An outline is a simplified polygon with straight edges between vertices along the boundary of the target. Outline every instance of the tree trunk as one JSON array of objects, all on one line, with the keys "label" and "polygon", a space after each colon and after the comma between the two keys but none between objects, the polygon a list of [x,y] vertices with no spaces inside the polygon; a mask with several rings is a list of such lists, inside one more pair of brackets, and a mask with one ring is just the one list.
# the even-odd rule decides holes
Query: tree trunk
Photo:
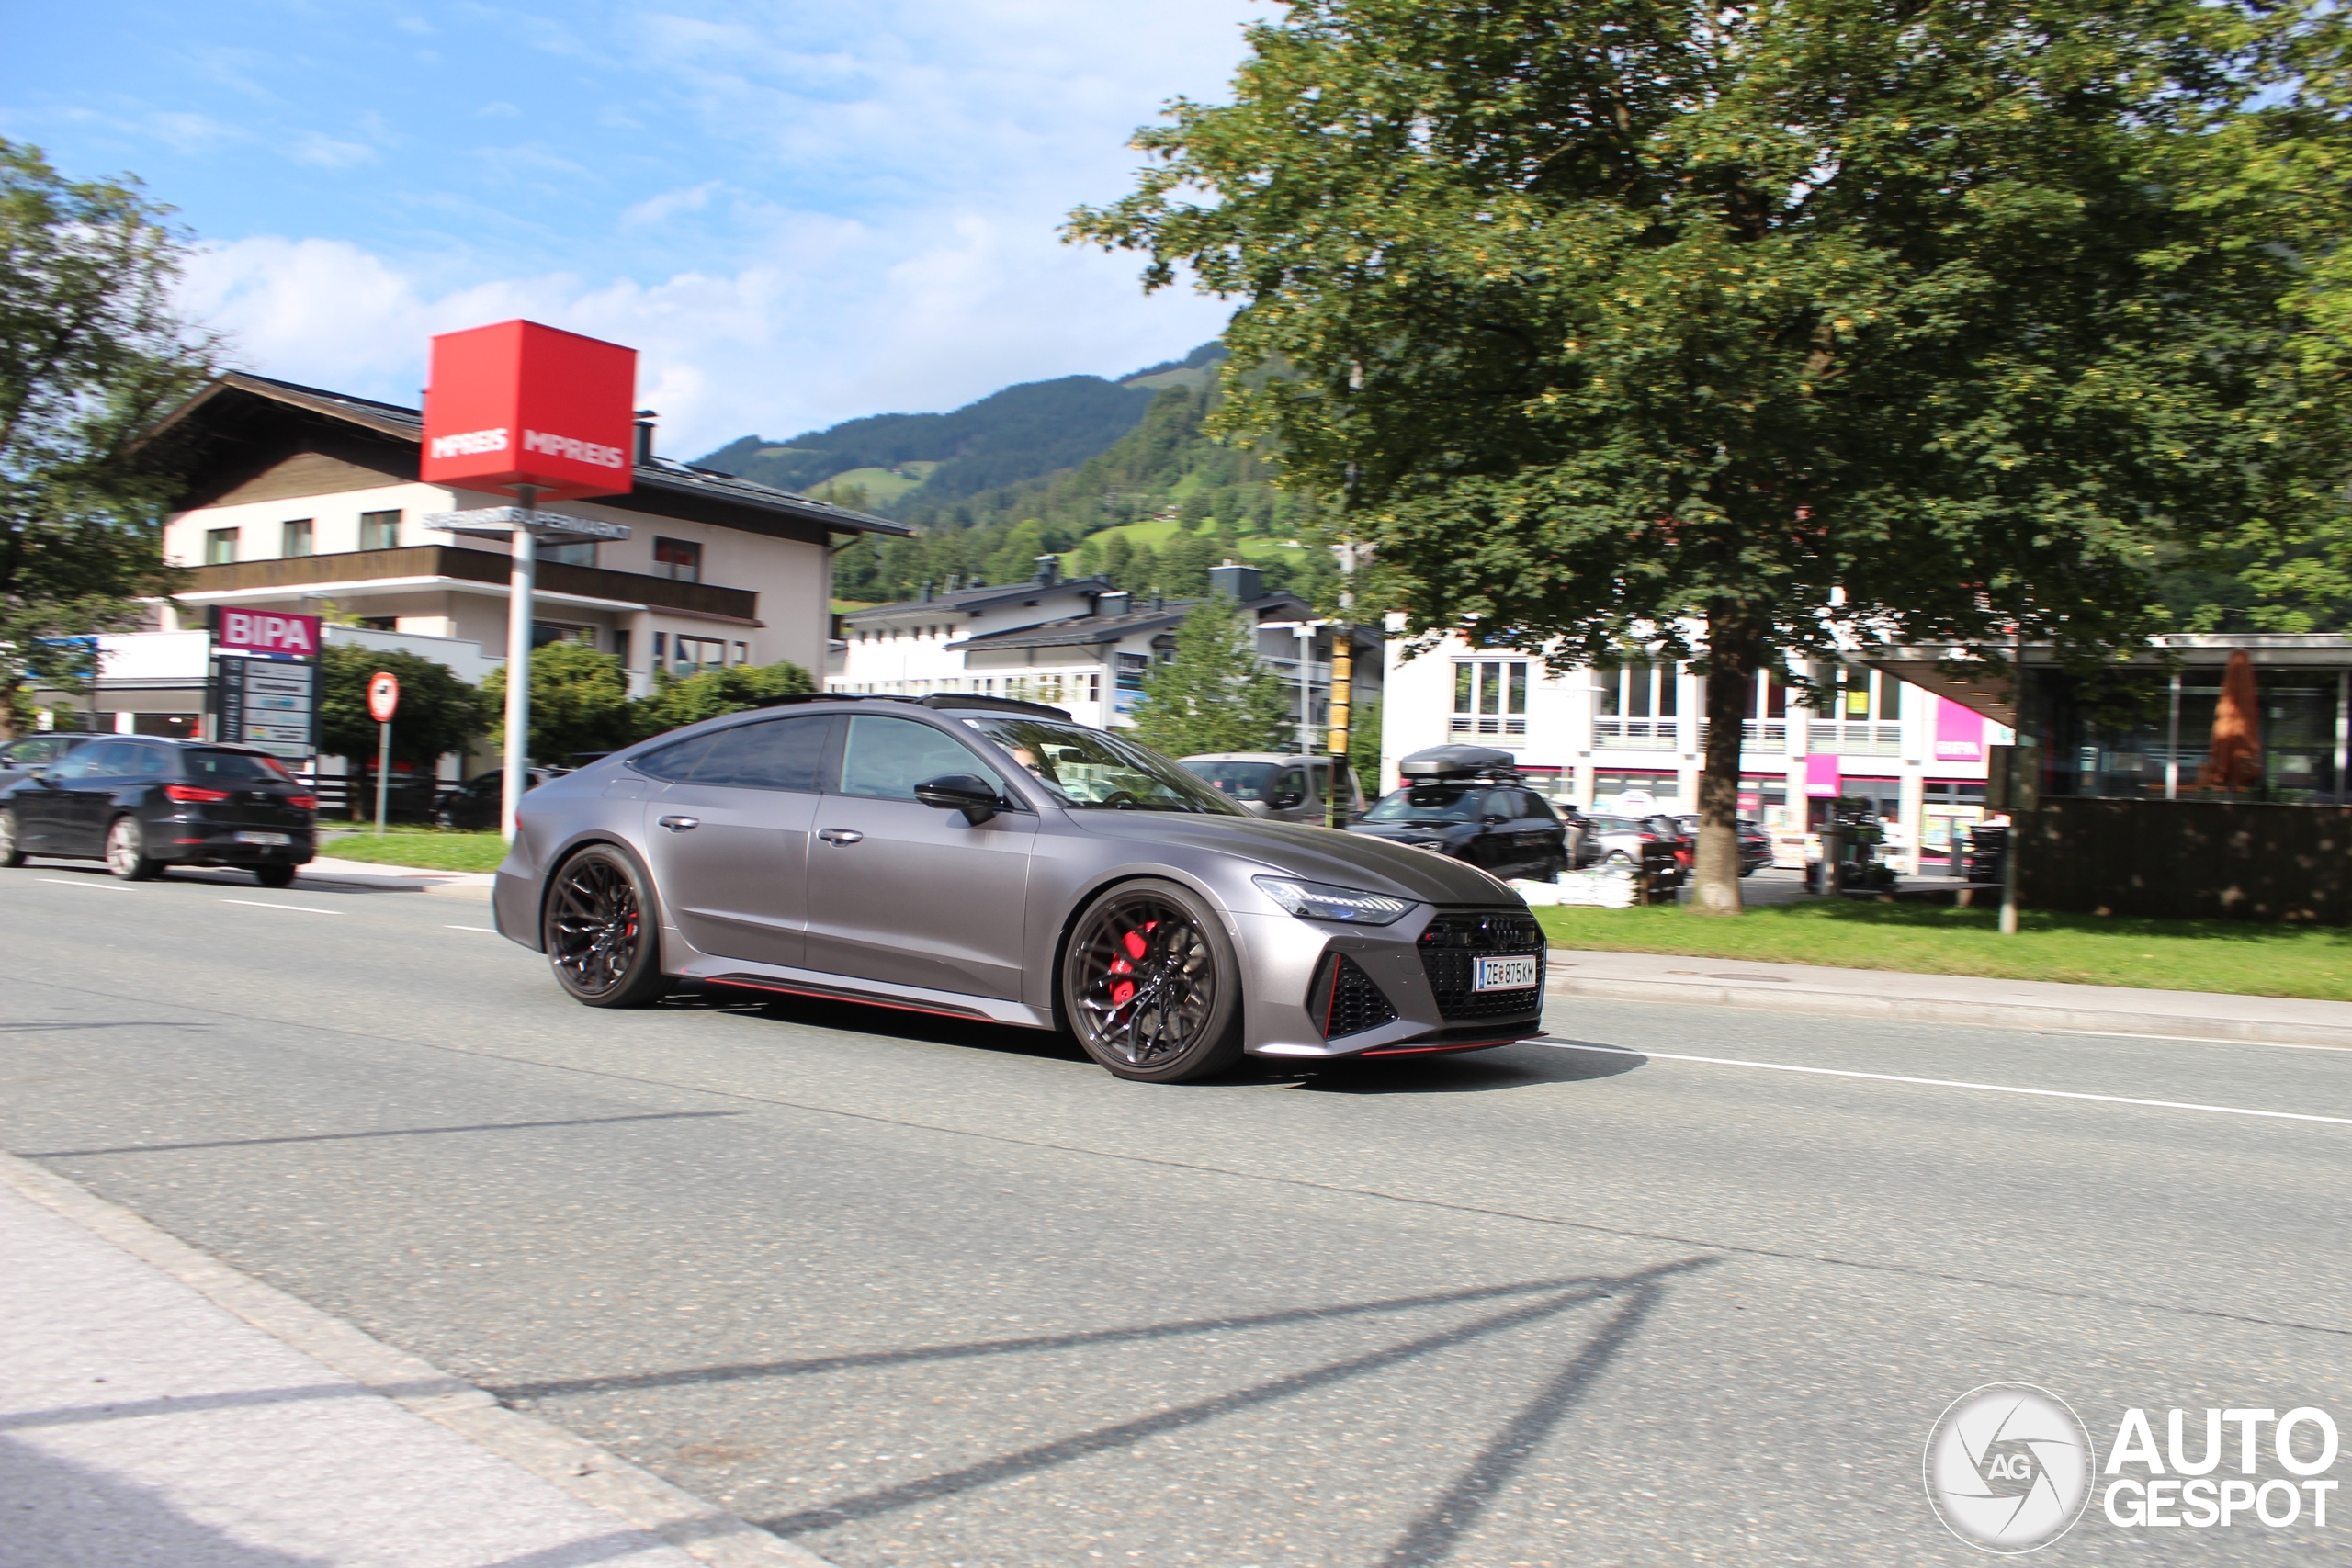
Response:
[{"label": "tree trunk", "polygon": [[1711,618],[1704,708],[1709,729],[1699,795],[1701,824],[1694,857],[1692,909],[1706,915],[1739,915],[1742,911],[1740,857],[1736,826],[1743,728],[1753,705],[1759,647],[1752,629],[1736,618],[1719,615]]}]

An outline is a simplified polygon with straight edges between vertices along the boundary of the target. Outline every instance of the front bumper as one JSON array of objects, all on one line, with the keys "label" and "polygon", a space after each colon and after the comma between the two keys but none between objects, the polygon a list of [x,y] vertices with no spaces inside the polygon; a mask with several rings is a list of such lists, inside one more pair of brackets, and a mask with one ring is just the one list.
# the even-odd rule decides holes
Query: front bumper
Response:
[{"label": "front bumper", "polygon": [[[1245,992],[1245,1048],[1252,1055],[1292,1059],[1481,1049],[1540,1034],[1545,976],[1541,934],[1524,909],[1499,906],[1463,908],[1423,906],[1389,928],[1351,927],[1282,915],[1242,914],[1235,917],[1248,977]],[[1532,936],[1514,946],[1457,950],[1456,958],[1533,952],[1537,984],[1526,991],[1468,994],[1452,959],[1433,964],[1425,937],[1439,923],[1468,919],[1522,922]],[[1381,1005],[1364,1006],[1363,982],[1375,988]],[[1349,1027],[1385,1012],[1394,1015],[1366,1027]],[[1341,960],[1353,966],[1361,981],[1339,967]]]}]

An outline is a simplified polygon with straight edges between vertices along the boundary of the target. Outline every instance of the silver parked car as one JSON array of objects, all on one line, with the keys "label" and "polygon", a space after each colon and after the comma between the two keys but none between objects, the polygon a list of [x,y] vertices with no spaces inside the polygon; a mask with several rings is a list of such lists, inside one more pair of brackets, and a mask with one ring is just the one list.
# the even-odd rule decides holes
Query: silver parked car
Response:
[{"label": "silver parked car", "polygon": [[[1210,784],[1252,816],[1276,820],[1328,824],[1331,783],[1330,757],[1262,752],[1230,752],[1188,756],[1180,760],[1184,768]],[[1351,769],[1341,769],[1342,823],[1361,818],[1366,803]]]},{"label": "silver parked car", "polygon": [[673,731],[550,782],[523,797],[517,840],[495,878],[495,922],[508,937],[547,953],[560,986],[592,1007],[642,1004],[682,979],[1069,1032],[1094,1060],[1122,1077],[1178,1082],[1219,1071],[1244,1055],[1311,1058],[1483,1049],[1539,1032],[1545,941],[1521,898],[1476,868],[1370,838],[1253,818],[1170,759],[1039,705],[944,695],[920,699],[804,697]]}]

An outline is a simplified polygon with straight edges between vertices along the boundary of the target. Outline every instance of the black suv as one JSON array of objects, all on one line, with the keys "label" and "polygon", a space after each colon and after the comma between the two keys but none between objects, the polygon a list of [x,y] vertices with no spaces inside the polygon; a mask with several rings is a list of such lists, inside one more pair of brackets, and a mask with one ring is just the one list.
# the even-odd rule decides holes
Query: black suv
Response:
[{"label": "black suv", "polygon": [[315,796],[274,757],[247,748],[149,737],[101,737],[71,751],[40,774],[0,789],[0,865],[20,866],[28,855],[104,859],[115,874],[133,881],[155,877],[171,864],[226,865],[248,868],[265,887],[290,885],[300,865],[313,858]]},{"label": "black suv", "polygon": [[1567,827],[1543,797],[1525,786],[1510,754],[1484,748],[1457,745],[1436,748],[1407,757],[1399,767],[1408,785],[1385,797],[1346,829],[1461,859],[1500,878],[1550,879],[1571,865]]}]

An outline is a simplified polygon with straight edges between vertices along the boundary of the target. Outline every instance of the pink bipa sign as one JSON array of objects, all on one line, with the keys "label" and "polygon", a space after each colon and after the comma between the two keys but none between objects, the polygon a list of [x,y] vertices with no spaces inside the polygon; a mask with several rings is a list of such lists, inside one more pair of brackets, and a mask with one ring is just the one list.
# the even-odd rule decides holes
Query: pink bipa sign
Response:
[{"label": "pink bipa sign", "polygon": [[214,636],[217,650],[274,659],[310,659],[319,655],[321,617],[277,612],[225,609],[220,609]]}]

